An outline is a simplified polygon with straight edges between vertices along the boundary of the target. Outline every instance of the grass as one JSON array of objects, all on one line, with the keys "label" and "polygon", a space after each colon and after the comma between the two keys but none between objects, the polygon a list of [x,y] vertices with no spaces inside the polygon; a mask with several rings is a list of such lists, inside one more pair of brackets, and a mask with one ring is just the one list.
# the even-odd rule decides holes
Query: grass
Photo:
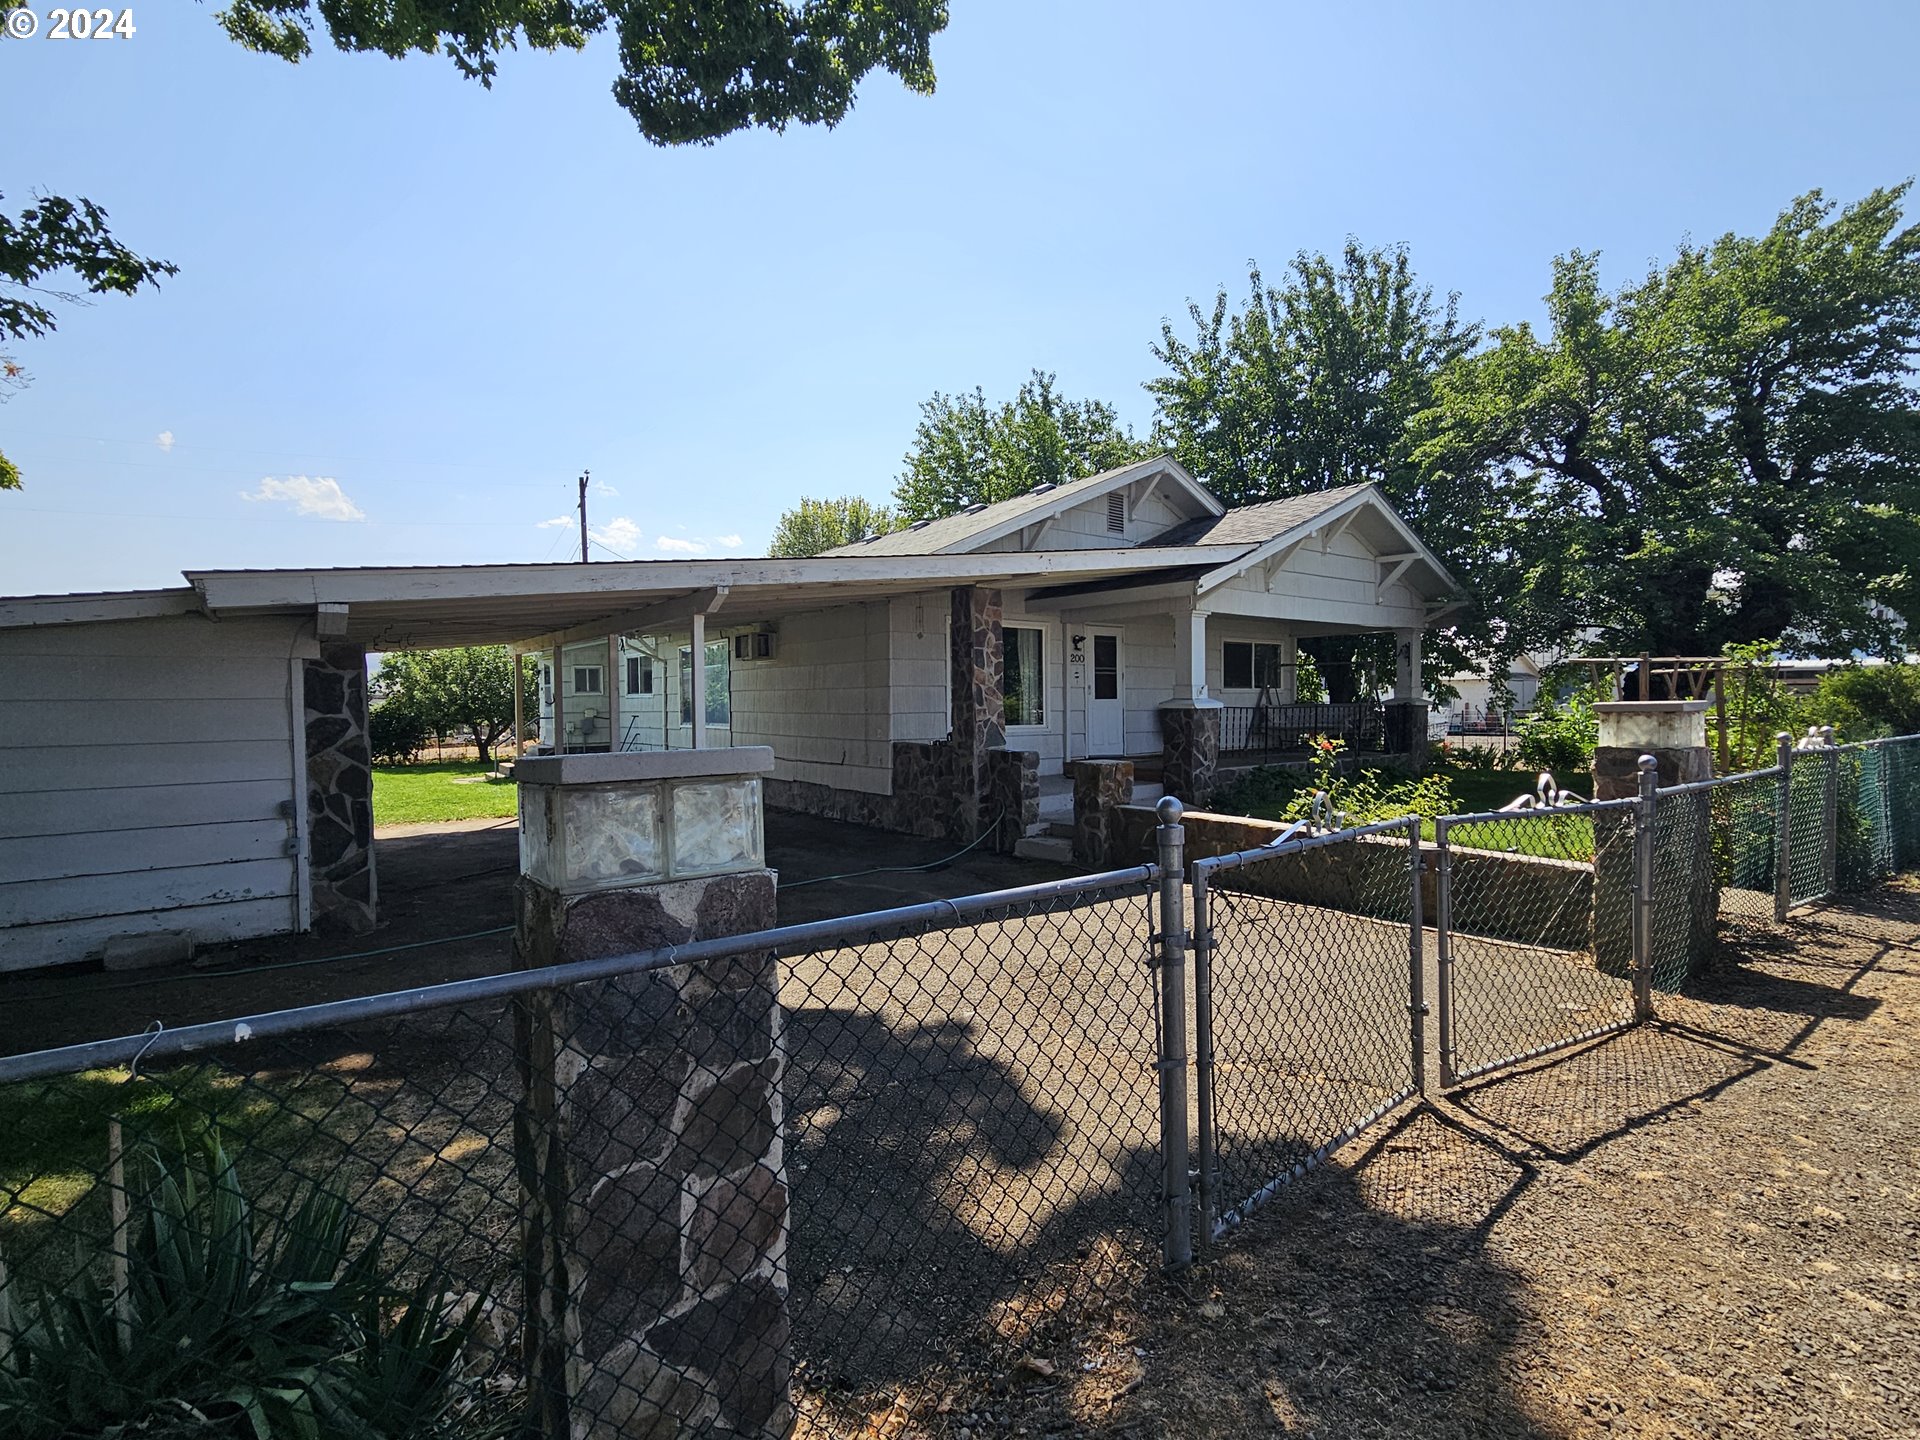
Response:
[{"label": "grass", "polygon": [[[1584,816],[1560,816],[1552,818],[1520,818],[1452,828],[1450,838],[1455,845],[1557,859],[1592,861],[1594,848],[1591,818]],[[1423,808],[1423,839],[1430,843],[1436,838],[1432,819],[1441,814],[1471,814],[1497,810],[1533,788],[1537,776],[1527,771],[1488,771],[1457,769],[1444,772],[1448,797],[1446,805]],[[1266,771],[1258,784],[1237,787],[1238,812],[1264,819],[1279,819],[1291,798],[1311,783],[1301,771]]]},{"label": "grass", "polygon": [[510,818],[517,814],[517,788],[513,781],[493,779],[492,765],[477,760],[374,767],[372,792],[375,825],[414,824],[486,818]]}]

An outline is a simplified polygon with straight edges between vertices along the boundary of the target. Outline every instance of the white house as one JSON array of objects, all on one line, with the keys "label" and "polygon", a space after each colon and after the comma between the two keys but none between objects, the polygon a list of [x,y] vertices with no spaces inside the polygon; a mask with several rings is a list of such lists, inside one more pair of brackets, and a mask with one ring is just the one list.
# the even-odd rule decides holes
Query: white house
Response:
[{"label": "white house", "polygon": [[[1424,744],[1419,639],[1455,602],[1455,583],[1373,486],[1363,485],[1229,511],[1171,459],[1156,459],[911,528],[811,559],[187,572],[185,587],[155,592],[0,599],[0,969],[88,958],[129,937],[228,939],[372,918],[376,901],[365,728],[366,653],[501,641],[541,656],[543,741],[570,749],[769,745],[776,757],[766,802],[849,820],[967,836],[1024,822],[1036,780],[1085,757],[1132,756],[1163,765],[1168,790],[1198,798],[1223,759],[1283,749],[1317,730],[1344,730],[1364,746]],[[1294,706],[1293,663],[1303,637],[1391,631],[1400,663],[1394,704]]]}]

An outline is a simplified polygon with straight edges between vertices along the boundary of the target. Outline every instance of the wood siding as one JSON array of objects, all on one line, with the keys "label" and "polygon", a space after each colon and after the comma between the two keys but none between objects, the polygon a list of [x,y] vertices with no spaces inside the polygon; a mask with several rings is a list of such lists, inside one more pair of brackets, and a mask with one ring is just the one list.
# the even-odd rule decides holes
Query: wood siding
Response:
[{"label": "wood siding", "polygon": [[[204,944],[297,929],[295,667],[313,648],[296,619],[210,621],[194,615],[0,631],[0,971],[87,959],[115,936],[187,932]],[[304,786],[303,735],[297,762]]]}]

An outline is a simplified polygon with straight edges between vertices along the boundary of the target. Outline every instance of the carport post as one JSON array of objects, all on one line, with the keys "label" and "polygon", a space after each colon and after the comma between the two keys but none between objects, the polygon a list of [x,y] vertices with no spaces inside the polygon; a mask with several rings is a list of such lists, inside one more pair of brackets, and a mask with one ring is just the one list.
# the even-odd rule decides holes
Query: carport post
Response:
[{"label": "carport post", "polygon": [[1164,1174],[1163,1260],[1169,1270],[1184,1269],[1192,1264],[1191,1197],[1190,1191],[1186,1033],[1187,1011],[1184,963],[1187,940],[1184,919],[1184,828],[1179,822],[1183,812],[1179,799],[1167,795],[1156,805],[1159,874],[1160,1070],[1161,1130]]},{"label": "carport post", "polygon": [[1635,870],[1632,936],[1632,986],[1634,1018],[1637,1023],[1653,1019],[1652,988],[1652,958],[1654,918],[1655,826],[1658,780],[1657,758],[1649,754],[1638,758],[1638,803],[1635,810]]},{"label": "carport post", "polygon": [[691,748],[698,750],[706,748],[706,697],[705,616],[704,611],[696,611],[691,618],[690,682],[692,693],[688,700],[691,723]]}]

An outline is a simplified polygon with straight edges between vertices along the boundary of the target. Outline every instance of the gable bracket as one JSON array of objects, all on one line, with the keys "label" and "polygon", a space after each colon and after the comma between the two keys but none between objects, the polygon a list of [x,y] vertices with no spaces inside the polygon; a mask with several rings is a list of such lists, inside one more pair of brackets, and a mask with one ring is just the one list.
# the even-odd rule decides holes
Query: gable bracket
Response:
[{"label": "gable bracket", "polygon": [[1383,603],[1386,591],[1399,581],[1409,568],[1423,557],[1416,553],[1406,552],[1398,554],[1377,557],[1383,566],[1389,566],[1376,584],[1375,604]]}]

